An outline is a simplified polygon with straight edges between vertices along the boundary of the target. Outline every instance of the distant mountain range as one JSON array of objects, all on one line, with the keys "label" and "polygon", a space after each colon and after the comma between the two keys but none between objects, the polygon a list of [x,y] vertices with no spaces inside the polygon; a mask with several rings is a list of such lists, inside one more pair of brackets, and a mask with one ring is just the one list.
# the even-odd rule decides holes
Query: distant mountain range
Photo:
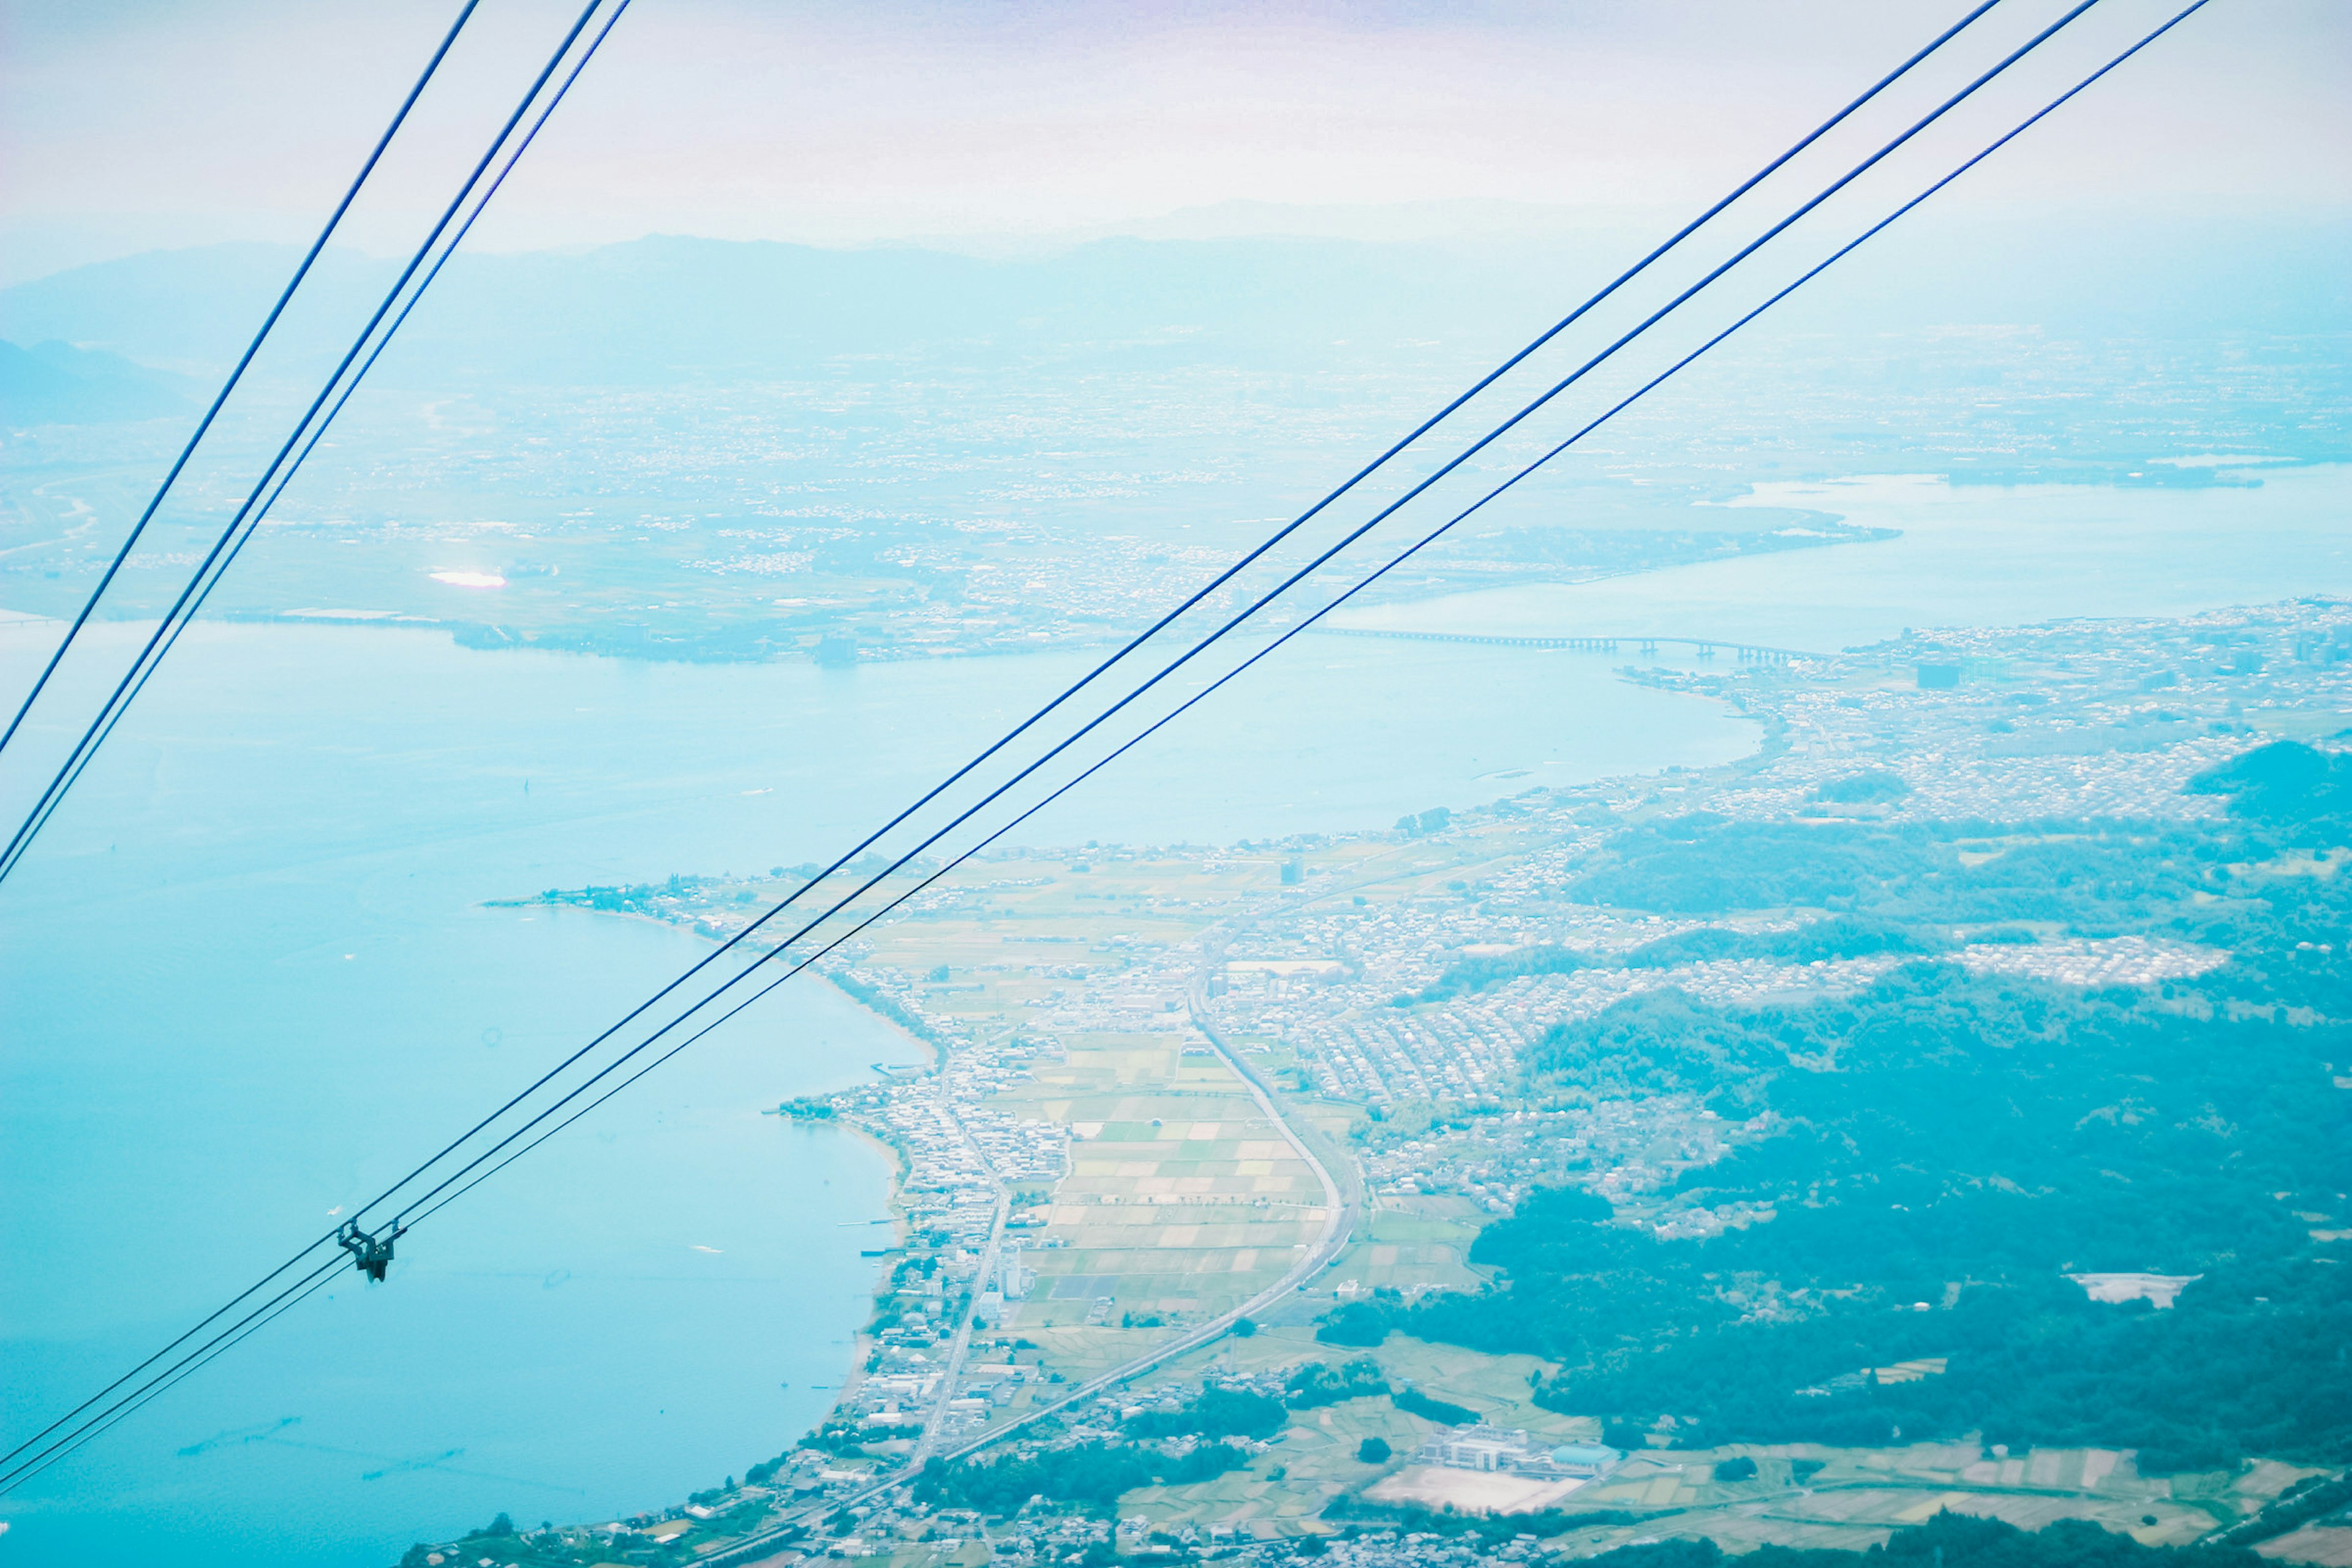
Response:
[{"label": "distant mountain range", "polygon": [[186,377],[152,369],[111,353],[82,349],[57,341],[41,342],[29,348],[0,340],[0,424],[10,427],[138,421],[182,414],[194,403],[193,384]]},{"label": "distant mountain range", "polygon": [[[459,258],[375,374],[388,385],[460,388],[487,382],[573,384],[798,379],[845,360],[921,362],[920,374],[1048,363],[1062,370],[1210,362],[1273,370],[1379,364],[1400,344],[1441,342],[1482,359],[1545,325],[1657,239],[1621,216],[1588,232],[1454,244],[1379,243],[1309,236],[1100,239],[1043,257],[995,259],[918,248],[824,249],[789,244],[657,237],[583,250]],[[1769,331],[1866,334],[1952,325],[2032,326],[2055,335],[2137,332],[2174,339],[2248,331],[2326,334],[2352,327],[2352,226],[2099,216],[1978,224],[1944,215],[1891,233],[1773,316]],[[290,247],[241,244],[131,256],[0,290],[0,337],[114,354],[109,373],[76,372],[46,347],[34,357],[68,380],[53,382],[12,355],[10,406],[158,408],[160,383],[133,397],[122,361],[212,377],[231,362],[294,264]],[[330,362],[397,270],[391,261],[331,251],[283,325],[281,351],[261,363],[262,376]],[[1769,263],[1733,296],[1748,302],[1818,255],[1833,235],[1797,231],[1758,259]],[[1723,251],[1700,247],[1656,281],[1685,280]],[[100,384],[122,387],[117,405],[86,389]]]},{"label": "distant mountain range", "polygon": [[[1427,247],[1282,238],[1200,242],[1106,239],[1045,259],[989,260],[925,249],[829,250],[793,245],[656,237],[586,251],[462,257],[448,268],[376,374],[395,384],[437,384],[482,378],[545,384],[794,378],[837,356],[922,356],[931,367],[1018,361],[1040,354],[1272,362],[1351,334],[1427,336],[1500,315],[1515,321],[1552,293],[1519,270],[1483,276],[1463,258]],[[144,255],[79,268],[0,292],[0,336],[63,338],[173,368],[214,370],[230,362],[296,259],[288,247],[241,245]],[[330,256],[285,323],[288,352],[311,358],[338,351],[397,272],[393,263],[340,252]]]}]

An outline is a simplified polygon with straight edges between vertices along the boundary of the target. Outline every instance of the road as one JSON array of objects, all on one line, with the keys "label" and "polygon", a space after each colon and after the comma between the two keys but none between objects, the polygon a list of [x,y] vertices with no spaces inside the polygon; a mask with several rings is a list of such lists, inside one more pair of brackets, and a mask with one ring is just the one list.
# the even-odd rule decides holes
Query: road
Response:
[{"label": "road", "polygon": [[[1223,942],[1204,938],[1203,961],[1187,994],[1192,1025],[1232,1071],[1299,1158],[1314,1171],[1325,1193],[1325,1220],[1318,1237],[1278,1281],[1230,1310],[1078,1385],[1050,1405],[1038,1406],[955,1447],[932,1452],[938,1419],[952,1392],[972,1327],[969,1311],[958,1335],[939,1404],[908,1465],[858,1490],[807,1505],[754,1536],[696,1560],[703,1568],[744,1565],[782,1550],[821,1519],[905,1484],[929,1458],[957,1460],[995,1445],[1033,1422],[1084,1404],[1167,1362],[1219,1339],[1241,1319],[1263,1312],[1298,1289],[1338,1258],[1361,1215],[1361,1194],[1352,1175],[1344,1188],[1314,1146],[1321,1137],[1286,1116],[1280,1102],[1255,1069],[1213,1030],[1206,1006],[1208,977],[1222,963]],[[1000,1192],[996,1223],[974,1291],[994,1264],[1006,1220],[1005,1196]]]},{"label": "road", "polygon": [[920,1436],[909,1455],[907,1469],[915,1471],[936,1450],[950,1404],[954,1398],[977,1320],[979,1297],[997,1268],[1010,1211],[1008,1192],[999,1180],[992,1230],[972,1281],[971,1296],[943,1365],[940,1389]]}]

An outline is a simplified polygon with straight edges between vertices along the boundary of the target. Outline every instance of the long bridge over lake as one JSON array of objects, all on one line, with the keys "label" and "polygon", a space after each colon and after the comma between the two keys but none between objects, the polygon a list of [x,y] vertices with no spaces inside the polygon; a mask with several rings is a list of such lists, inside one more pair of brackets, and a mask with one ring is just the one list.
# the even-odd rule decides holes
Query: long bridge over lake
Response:
[{"label": "long bridge over lake", "polygon": [[1742,663],[1785,664],[1793,659],[1816,659],[1832,657],[1822,653],[1721,638],[1667,636],[1612,637],[1529,637],[1486,634],[1318,626],[1320,635],[1614,654],[1627,649],[1643,656],[1654,656],[1663,646],[1689,647],[1704,659],[1728,652]]}]

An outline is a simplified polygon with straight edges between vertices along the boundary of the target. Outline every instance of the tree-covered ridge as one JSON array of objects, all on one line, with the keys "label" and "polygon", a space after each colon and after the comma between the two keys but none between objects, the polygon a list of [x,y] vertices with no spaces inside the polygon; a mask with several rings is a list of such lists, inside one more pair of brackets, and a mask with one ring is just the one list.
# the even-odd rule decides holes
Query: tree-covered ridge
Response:
[{"label": "tree-covered ridge", "polygon": [[[1660,910],[1829,908],[1834,945],[1916,954],[1856,993],[1801,1004],[1735,1009],[1656,990],[1550,1029],[1529,1061],[1532,1091],[1620,1097],[1692,1094],[1740,1129],[1729,1158],[1684,1173],[1672,1202],[1765,1218],[1707,1238],[1660,1241],[1578,1188],[1539,1194],[1480,1234],[1471,1258],[1500,1271],[1490,1290],[1351,1303],[1331,1337],[1369,1345],[1388,1329],[1551,1360],[1543,1403],[1643,1430],[1672,1415],[1677,1446],[1804,1440],[1867,1445],[1981,1434],[1988,1444],[2135,1447],[2146,1471],[2223,1466],[2248,1456],[2352,1460],[2352,878],[2339,874],[2351,764],[2305,748],[2275,745],[2247,754],[2199,784],[2231,796],[2231,821],[2159,831],[2084,824],[1993,841],[1966,825],[1743,824],[1686,816],[1621,833],[1578,889]],[[2092,991],[1970,969],[1938,956],[1981,921],[2084,934],[2164,933],[2228,951],[2230,962],[2195,980]],[[2070,1274],[2193,1276],[2171,1308],[2094,1301]],[[1746,952],[1740,933],[1700,931],[1665,939],[1679,962]],[[1869,1369],[1922,1363],[1883,1384]]]},{"label": "tree-covered ridge", "polygon": [[1733,1561],[1746,1568],[1875,1568],[1906,1563],[1936,1568],[2266,1568],[2267,1560],[2242,1547],[2195,1545],[2184,1548],[2149,1547],[2084,1521],[2058,1521],[2037,1531],[2026,1531],[2004,1521],[1944,1511],[1862,1552],[1767,1544],[1749,1554],[1733,1559],[1709,1540],[1676,1540],[1622,1547],[1588,1560],[1593,1568],[1711,1568]]},{"label": "tree-covered ridge", "polygon": [[2335,843],[2352,836],[2352,753],[2322,752],[2295,742],[2278,742],[2250,751],[2201,776],[2190,785],[2193,793],[2229,795],[2233,816],[2287,830],[2320,828]]},{"label": "tree-covered ridge", "polygon": [[986,1459],[929,1460],[911,1485],[915,1498],[929,1506],[974,1509],[988,1514],[1011,1515],[1036,1496],[1108,1510],[1127,1491],[1154,1484],[1177,1485],[1209,1479],[1248,1466],[1250,1452],[1240,1445],[1204,1442],[1177,1452],[1143,1444],[1097,1441]]},{"label": "tree-covered ridge", "polygon": [[1568,973],[1590,968],[1663,969],[1727,959],[1759,959],[1797,964],[1891,953],[1919,953],[1943,951],[1954,944],[1942,938],[1883,921],[1840,916],[1810,921],[1790,930],[1739,931],[1718,927],[1701,927],[1650,941],[1609,959],[1553,944],[1540,944],[1508,952],[1477,955],[1450,963],[1429,987],[1396,1000],[1399,1006],[1449,999],[1526,976]]},{"label": "tree-covered ridge", "polygon": [[1192,1401],[1175,1409],[1142,1411],[1121,1423],[1129,1436],[1144,1439],[1194,1436],[1211,1439],[1235,1437],[1264,1439],[1281,1430],[1286,1421],[1284,1401],[1245,1389],[1210,1384]]},{"label": "tree-covered ridge", "polygon": [[2081,935],[2106,935],[2140,930],[2190,889],[2208,885],[2218,872],[2213,858],[2230,842],[2191,826],[2053,822],[2032,828],[1982,823],[1736,820],[1701,812],[1636,825],[1615,836],[1567,890],[1581,901],[1676,914],[1710,915],[1742,910],[1811,909],[1915,927],[1925,924],[1989,925],[2012,921],[2059,922]]}]

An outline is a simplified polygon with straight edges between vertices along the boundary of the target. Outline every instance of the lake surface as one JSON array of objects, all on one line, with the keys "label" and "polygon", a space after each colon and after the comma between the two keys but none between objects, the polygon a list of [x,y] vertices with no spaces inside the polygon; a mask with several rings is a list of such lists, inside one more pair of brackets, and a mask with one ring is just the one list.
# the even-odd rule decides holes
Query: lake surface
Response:
[{"label": "lake surface", "polygon": [[[837,852],[1080,668],[1063,655],[859,667],[688,667],[458,648],[436,631],[209,625],[192,634],[0,899],[0,1369],[13,1431],[90,1391],[165,1341],[708,950],[678,931],[562,910],[483,907],[543,889],[789,864]],[[404,1241],[389,1284],[370,1289],[353,1273],[7,1500],[8,1552],[22,1563],[391,1563],[413,1539],[449,1536],[506,1510],[520,1522],[603,1518],[672,1501],[784,1449],[829,1406],[878,1270],[889,1164],[875,1147],[758,1113],[783,1097],[856,1082],[872,1061],[913,1059],[913,1044],[821,984],[793,984]],[[1627,771],[1719,763],[1751,748],[1756,731],[1707,702],[1624,686],[1597,659],[1318,638],[1295,645],[1034,823],[1030,839],[1170,842],[1384,826],[1402,813]],[[17,689],[56,628],[0,626],[5,689]],[[125,657],[133,627],[103,627],[98,644]]]},{"label": "lake surface", "polygon": [[1588,584],[1517,586],[1339,613],[1334,625],[1534,636],[1697,637],[1827,652],[1898,636],[1907,627],[2019,625],[2056,618],[2175,616],[2317,594],[2352,595],[2352,468],[2328,466],[2251,473],[2259,488],[1954,487],[1930,477],[1880,477],[1843,482],[1759,485],[1749,504],[1807,509],[1904,531],[1898,540],[1732,560]]},{"label": "lake surface", "polygon": [[[483,907],[538,889],[791,864],[836,853],[1081,668],[1063,655],[858,667],[684,667],[457,647],[436,631],[209,626],[193,635],[0,900],[0,1373],[14,1428],[110,1378],[707,950],[683,932],[565,910]],[[8,1552],[23,1563],[390,1563],[409,1542],[488,1521],[597,1519],[670,1501],[784,1448],[828,1406],[874,1281],[889,1169],[872,1147],[757,1113],[783,1097],[847,1083],[914,1047],[822,984],[793,984],[404,1242],[389,1285],[339,1284],[7,1502]],[[1771,489],[1756,498],[1904,528],[1902,540],[1722,563],[1569,588],[1514,588],[1353,615],[1354,624],[1544,635],[1682,635],[1830,648],[1940,624],[2011,624],[2067,615],[2160,615],[2352,588],[2352,489],[2342,468],[2270,474],[2259,490],[1955,490],[1928,480]],[[1605,657],[1315,637],[1301,640],[1035,821],[1028,841],[1192,842],[1384,826],[1405,811],[1744,753],[1756,732],[1711,704],[1621,684]],[[0,679],[15,689],[55,628],[0,624]]]}]

